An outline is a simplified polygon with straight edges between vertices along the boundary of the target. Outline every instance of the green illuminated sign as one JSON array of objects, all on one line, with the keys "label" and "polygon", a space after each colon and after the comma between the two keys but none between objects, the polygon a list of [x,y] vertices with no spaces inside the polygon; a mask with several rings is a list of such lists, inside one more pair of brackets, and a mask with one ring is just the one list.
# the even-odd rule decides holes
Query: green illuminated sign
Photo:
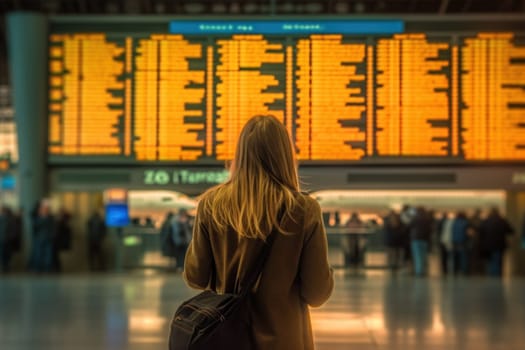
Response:
[{"label": "green illuminated sign", "polygon": [[141,244],[142,242],[140,238],[136,236],[128,236],[124,238],[123,241],[124,246],[136,246]]},{"label": "green illuminated sign", "polygon": [[165,170],[144,170],[144,185],[168,185],[172,184],[177,185],[195,185],[206,184],[213,185],[225,182],[228,178],[229,174],[227,170],[205,171],[183,170],[175,170],[171,171]]}]

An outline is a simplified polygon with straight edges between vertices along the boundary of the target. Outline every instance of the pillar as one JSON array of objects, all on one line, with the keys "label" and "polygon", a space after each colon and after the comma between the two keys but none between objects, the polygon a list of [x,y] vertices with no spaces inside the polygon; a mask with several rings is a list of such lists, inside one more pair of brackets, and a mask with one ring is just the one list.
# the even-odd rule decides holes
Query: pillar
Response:
[{"label": "pillar", "polygon": [[26,254],[31,244],[31,233],[29,214],[37,200],[43,198],[47,191],[46,167],[47,145],[47,86],[48,36],[48,20],[44,14],[27,12],[14,12],[7,15],[7,32],[9,65],[15,115],[15,121],[17,125],[18,146],[19,150],[18,173],[20,204],[24,211],[24,245]]}]

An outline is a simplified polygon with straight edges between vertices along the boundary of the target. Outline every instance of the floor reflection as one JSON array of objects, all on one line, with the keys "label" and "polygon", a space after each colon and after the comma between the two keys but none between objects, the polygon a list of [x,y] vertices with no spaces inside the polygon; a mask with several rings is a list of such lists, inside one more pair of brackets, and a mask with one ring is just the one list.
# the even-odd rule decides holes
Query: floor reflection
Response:
[{"label": "floor reflection", "polygon": [[[525,280],[457,279],[414,279],[409,276],[394,277],[384,273],[353,274],[338,272],[335,291],[329,302],[321,308],[312,309],[312,318],[318,350],[349,349],[521,349],[525,343]],[[118,276],[90,275],[78,277],[6,277],[0,279],[0,348],[12,350],[31,349],[53,350],[70,349],[127,349],[134,350],[166,348],[169,323],[176,308],[181,301],[196,293],[185,286],[180,276],[153,272]]]}]

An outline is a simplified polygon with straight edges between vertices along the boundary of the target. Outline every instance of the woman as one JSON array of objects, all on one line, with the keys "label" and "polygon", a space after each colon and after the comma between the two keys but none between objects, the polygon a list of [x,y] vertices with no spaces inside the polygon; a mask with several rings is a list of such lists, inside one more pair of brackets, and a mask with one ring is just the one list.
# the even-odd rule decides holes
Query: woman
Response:
[{"label": "woman", "polygon": [[[186,256],[184,276],[189,286],[199,289],[213,288],[220,293],[239,293],[262,250],[262,243],[275,226],[279,230],[260,279],[250,296],[250,320],[253,333],[254,349],[314,349],[308,306],[321,306],[329,297],[333,288],[333,275],[327,259],[327,242],[320,208],[317,202],[309,196],[299,193],[298,177],[291,140],[284,126],[273,116],[256,116],[248,121],[241,133],[232,165],[230,178],[227,182],[212,189],[204,194],[198,206],[192,241]],[[212,276],[216,283],[212,287]]]}]

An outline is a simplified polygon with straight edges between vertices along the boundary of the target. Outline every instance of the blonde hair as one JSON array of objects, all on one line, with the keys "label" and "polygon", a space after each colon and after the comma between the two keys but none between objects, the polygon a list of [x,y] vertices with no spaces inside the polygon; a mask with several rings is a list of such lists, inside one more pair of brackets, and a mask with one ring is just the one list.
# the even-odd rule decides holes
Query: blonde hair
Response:
[{"label": "blonde hair", "polygon": [[230,179],[225,183],[209,190],[203,196],[201,203],[204,212],[211,217],[211,224],[221,232],[231,228],[240,235],[251,238],[259,238],[265,240],[272,227],[276,227],[280,232],[285,233],[278,218],[281,207],[283,215],[292,218],[291,213],[293,208],[297,203],[296,194],[299,190],[299,183],[296,165],[295,154],[291,139],[284,125],[276,118],[272,116],[255,116],[246,123],[241,132],[237,145],[235,156],[230,167]]}]

